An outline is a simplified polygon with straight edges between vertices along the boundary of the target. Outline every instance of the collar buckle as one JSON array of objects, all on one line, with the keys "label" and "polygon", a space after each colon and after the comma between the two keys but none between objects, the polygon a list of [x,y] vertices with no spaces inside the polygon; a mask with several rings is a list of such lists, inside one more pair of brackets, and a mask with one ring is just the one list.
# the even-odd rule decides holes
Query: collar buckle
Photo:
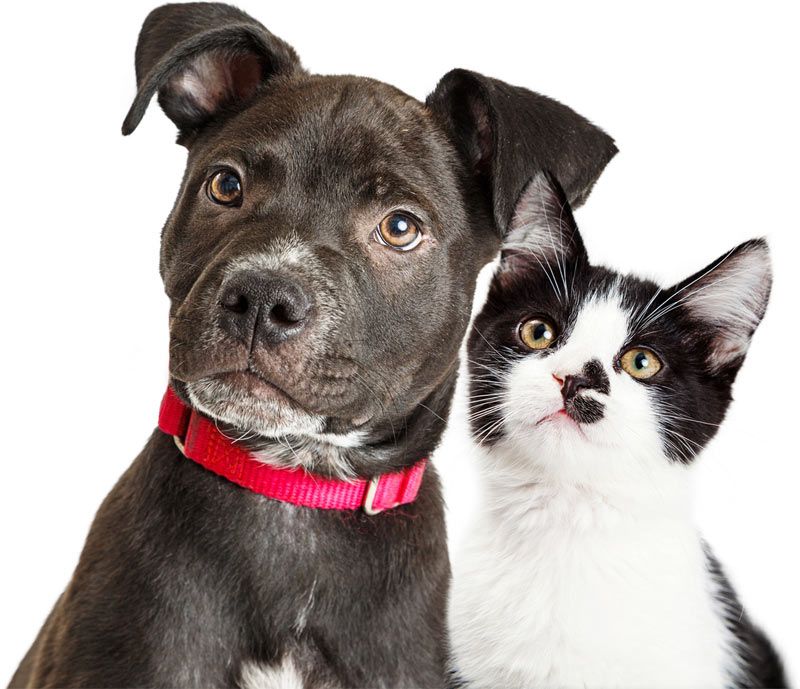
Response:
[{"label": "collar buckle", "polygon": [[173,435],[173,440],[177,448],[178,448],[182,455],[186,456],[185,444],[183,440],[177,435]]},{"label": "collar buckle", "polygon": [[369,516],[374,516],[384,511],[388,508],[375,507],[374,503],[378,487],[381,477],[377,476],[369,480],[364,500],[362,507],[365,514]]}]

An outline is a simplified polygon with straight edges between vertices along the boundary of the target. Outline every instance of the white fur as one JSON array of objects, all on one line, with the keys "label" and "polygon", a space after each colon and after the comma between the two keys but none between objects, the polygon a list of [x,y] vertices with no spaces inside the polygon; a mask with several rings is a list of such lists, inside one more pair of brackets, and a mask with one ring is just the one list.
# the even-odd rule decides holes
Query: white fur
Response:
[{"label": "white fur", "polygon": [[[612,366],[627,339],[629,318],[614,295],[585,304],[566,343],[550,356],[528,356],[512,366],[503,405],[507,437],[489,450],[475,448],[485,474],[485,495],[468,547],[454,559],[454,583],[451,596],[450,621],[455,667],[472,687],[724,687],[735,666],[733,643],[713,602],[715,583],[708,574],[702,545],[691,519],[691,497],[688,467],[665,457],[646,387]],[[553,377],[577,373],[589,359],[599,359],[610,379],[610,394],[591,393],[606,406],[603,420],[579,427],[562,415],[549,416],[562,407],[559,386]]]},{"label": "white fur", "polygon": [[307,243],[303,242],[296,234],[292,233],[273,240],[263,252],[250,254],[233,259],[230,263],[228,271],[231,276],[242,270],[259,270],[268,271],[285,269],[287,267],[312,263],[316,260],[313,253]]},{"label": "white fur", "polygon": [[368,435],[365,431],[351,431],[343,434],[327,433],[309,433],[308,436],[315,440],[333,445],[337,447],[348,449],[362,446]]},{"label": "white fur", "polygon": [[303,689],[304,685],[302,677],[297,670],[291,657],[286,655],[278,666],[265,666],[252,663],[245,663],[242,667],[239,685],[241,689]]},{"label": "white fur", "polygon": [[[309,590],[308,596],[305,603],[298,613],[294,625],[294,630],[297,635],[300,635],[305,629],[309,615],[314,605],[317,586],[316,576]],[[311,535],[312,545],[314,541],[314,536]]]},{"label": "white fur", "polygon": [[246,392],[223,381],[212,379],[202,379],[187,384],[187,392],[193,406],[210,417],[233,425],[239,428],[249,429],[249,435],[257,435],[270,438],[279,438],[290,434],[305,435],[319,433],[324,425],[324,420],[321,416],[303,411],[272,400],[255,399]]}]

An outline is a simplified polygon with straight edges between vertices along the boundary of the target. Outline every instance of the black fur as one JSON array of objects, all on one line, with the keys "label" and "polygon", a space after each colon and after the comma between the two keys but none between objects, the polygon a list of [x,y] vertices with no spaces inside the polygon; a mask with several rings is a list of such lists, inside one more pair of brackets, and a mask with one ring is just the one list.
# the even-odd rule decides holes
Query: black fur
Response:
[{"label": "black fur", "polygon": [[723,611],[725,624],[735,637],[742,662],[741,671],[732,689],[747,689],[753,687],[760,687],[776,689],[788,688],[788,681],[784,673],[783,664],[778,654],[765,634],[753,623],[744,609],[718,561],[705,543],[708,570],[719,586],[717,601]]},{"label": "black fur", "polygon": [[[189,151],[186,174],[162,236],[161,272],[170,302],[170,382],[186,401],[191,383],[236,374],[228,396],[210,395],[206,402],[220,412],[250,409],[258,397],[250,388],[266,387],[276,415],[256,414],[251,423],[272,424],[285,409],[324,419],[323,433],[362,432],[363,442],[350,450],[288,432],[285,439],[255,438],[252,424],[219,423],[247,446],[325,474],[338,474],[344,462],[358,475],[368,477],[411,464],[432,451],[441,436],[455,382],[458,350],[468,321],[476,273],[497,252],[509,210],[526,179],[543,161],[562,172],[572,199],[580,203],[616,149],[611,139],[566,107],[531,92],[460,70],[446,76],[425,105],[385,84],[360,77],[307,75],[292,49],[243,12],[226,5],[191,3],[157,8],[145,21],[136,51],[137,93],[122,130],[132,133],[155,93]],[[300,508],[267,500],[208,473],[182,457],[171,440],[157,431],[99,509],[74,576],[11,682],[13,686],[235,686],[245,661],[271,666],[290,656],[306,686],[444,686],[446,671],[445,607],[449,573],[442,503],[436,470],[430,466],[416,503],[374,516]],[[255,338],[248,332],[255,318],[231,327],[225,291],[237,260],[271,252],[276,242],[296,242],[306,252],[296,261],[270,269],[303,301],[303,325],[279,338]],[[419,213],[428,240],[419,249],[401,255],[371,240],[372,228],[392,209],[409,205]],[[221,168],[235,168],[244,185],[241,202],[229,208],[212,203],[205,182]],[[478,105],[468,113],[459,108],[465,98]]]}]

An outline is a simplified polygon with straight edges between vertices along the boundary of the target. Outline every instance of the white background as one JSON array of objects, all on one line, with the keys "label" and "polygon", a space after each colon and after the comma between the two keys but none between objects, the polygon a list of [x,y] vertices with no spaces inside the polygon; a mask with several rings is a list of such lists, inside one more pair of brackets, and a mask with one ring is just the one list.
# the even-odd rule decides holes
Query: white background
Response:
[{"label": "white background", "polygon": [[[288,3],[251,1],[240,5],[296,47],[307,68],[322,73],[355,73],[383,79],[422,99],[452,66],[467,67],[526,86],[562,100],[612,133],[621,149],[577,218],[595,261],[674,282],[746,238],[765,234],[773,246],[776,279],[772,302],[739,379],[729,417],[697,468],[698,524],[729,571],[752,615],[771,633],[795,676],[800,678],[800,563],[797,528],[800,523],[797,378],[799,251],[796,199],[799,179],[797,17],[788,4],[540,3]],[[12,672],[71,574],[96,507],[151,433],[166,376],[167,310],[157,271],[159,231],[175,197],[186,153],[173,143],[174,127],[154,105],[133,137],[123,138],[118,131],[134,92],[133,53],[138,30],[152,2],[73,2],[5,4],[0,37],[2,187],[0,297],[2,305],[0,518],[3,560],[0,591],[0,682]],[[470,462],[461,458],[460,439],[451,436],[441,468],[445,478],[454,543],[463,538],[474,489]]]}]

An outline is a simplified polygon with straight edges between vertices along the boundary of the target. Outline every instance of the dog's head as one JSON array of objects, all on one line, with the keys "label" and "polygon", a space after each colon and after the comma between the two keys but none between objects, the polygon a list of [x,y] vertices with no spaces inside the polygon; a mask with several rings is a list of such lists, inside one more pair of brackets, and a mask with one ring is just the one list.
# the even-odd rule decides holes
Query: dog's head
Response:
[{"label": "dog's head", "polygon": [[179,142],[188,148],[187,170],[162,238],[161,271],[171,303],[170,370],[173,386],[203,412],[241,432],[264,438],[296,438],[342,446],[396,439],[425,408],[428,434],[446,412],[478,272],[496,253],[518,194],[532,174],[545,167],[559,176],[572,202],[580,202],[616,150],[611,139],[573,111],[542,96],[461,69],[447,74],[425,104],[383,83],[360,77],[310,75],[303,69],[293,49],[243,12],[223,4],[192,3],[159,7],[144,22],[136,52],[138,92],[122,129],[127,134],[135,129],[154,94],[179,130]]}]

